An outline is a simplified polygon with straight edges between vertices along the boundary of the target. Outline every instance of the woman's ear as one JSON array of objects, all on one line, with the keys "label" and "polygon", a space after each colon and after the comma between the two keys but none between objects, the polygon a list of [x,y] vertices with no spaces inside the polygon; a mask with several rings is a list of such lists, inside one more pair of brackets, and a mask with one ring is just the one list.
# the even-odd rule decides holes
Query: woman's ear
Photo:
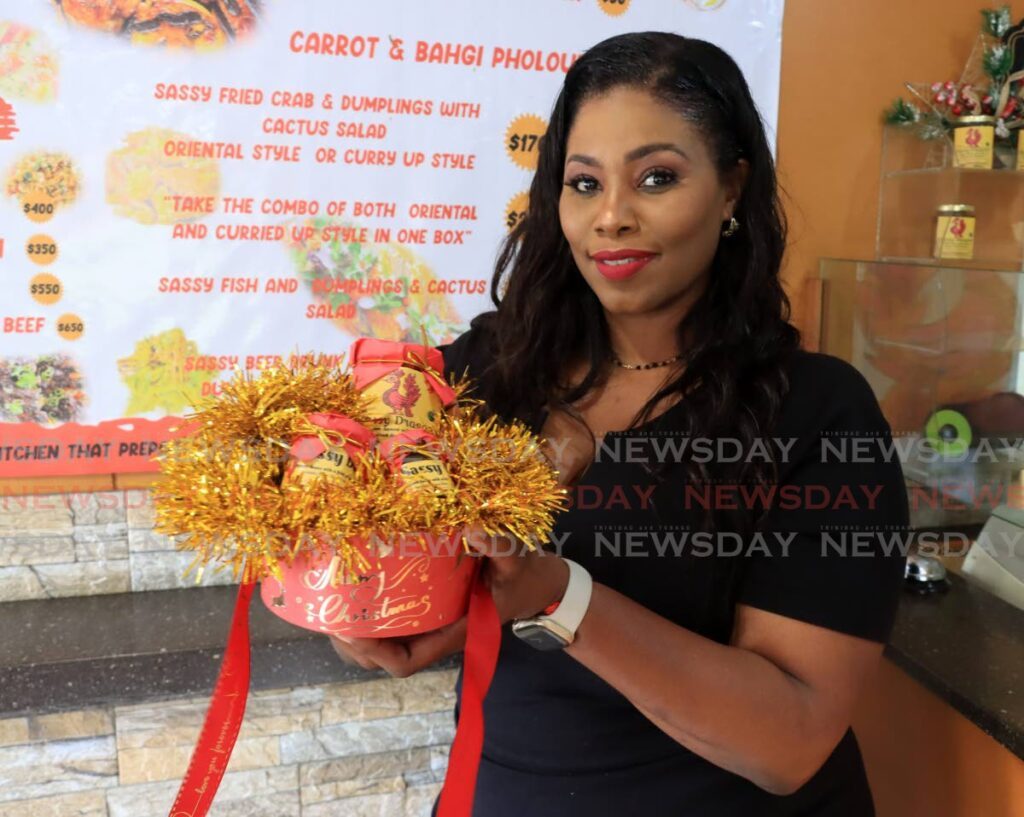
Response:
[{"label": "woman's ear", "polygon": [[732,169],[730,169],[723,180],[726,193],[726,199],[721,221],[727,221],[734,216],[746,184],[750,169],[748,160],[740,158]]}]

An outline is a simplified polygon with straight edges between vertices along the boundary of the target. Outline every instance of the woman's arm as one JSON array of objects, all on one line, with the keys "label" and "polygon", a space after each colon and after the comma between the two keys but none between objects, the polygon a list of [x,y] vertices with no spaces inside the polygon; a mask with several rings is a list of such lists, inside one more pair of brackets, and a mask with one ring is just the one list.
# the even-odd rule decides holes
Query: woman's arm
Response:
[{"label": "woman's arm", "polygon": [[[655,725],[687,749],[779,796],[795,791],[819,769],[847,729],[857,694],[868,675],[876,668],[884,645],[741,604],[736,607],[735,626],[729,645],[721,644],[677,625],[605,585],[595,582],[589,608],[567,653],[614,687]],[[549,553],[502,553],[497,549],[489,551],[488,582],[502,621],[533,614],[563,594],[569,573],[563,560]],[[380,667],[396,677],[406,677],[465,646],[464,619],[443,630],[406,639],[358,639],[334,645],[339,654],[368,668]]]},{"label": "woman's arm", "polygon": [[660,729],[691,751],[779,796],[795,791],[819,769],[847,729],[858,693],[867,676],[876,668],[884,645],[739,604],[730,645],[723,645],[670,622],[605,585],[595,582],[590,606],[567,652],[619,691]]}]

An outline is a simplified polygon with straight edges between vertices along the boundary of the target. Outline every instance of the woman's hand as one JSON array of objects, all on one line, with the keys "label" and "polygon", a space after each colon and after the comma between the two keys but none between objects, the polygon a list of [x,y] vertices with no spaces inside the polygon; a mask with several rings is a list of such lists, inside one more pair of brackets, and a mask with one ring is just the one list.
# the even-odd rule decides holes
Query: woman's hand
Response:
[{"label": "woman's hand", "polygon": [[[482,566],[483,578],[490,590],[502,624],[516,618],[523,618],[538,614],[552,602],[561,600],[568,582],[569,568],[560,557],[550,551],[529,549],[525,544],[509,535],[491,536],[478,527],[467,527],[464,531],[465,540],[472,553],[467,558],[487,558]],[[414,636],[385,638],[348,638],[330,635],[332,646],[342,660],[369,669],[382,669],[395,677],[407,677],[453,653],[464,650],[467,618],[463,618],[444,627]]]},{"label": "woman's hand", "polygon": [[466,634],[466,617],[443,627],[421,634],[405,637],[377,638],[350,638],[334,635],[329,636],[333,647],[341,659],[347,663],[359,665],[365,669],[382,669],[395,677],[407,677],[451,654],[461,651],[464,647]]},{"label": "woman's hand", "polygon": [[552,602],[560,601],[568,584],[569,574],[568,566],[561,557],[550,551],[541,549],[532,550],[524,543],[509,534],[489,535],[481,527],[466,527],[464,534],[467,544],[479,557],[486,557],[483,577],[490,590],[502,624],[514,619],[537,615]]}]

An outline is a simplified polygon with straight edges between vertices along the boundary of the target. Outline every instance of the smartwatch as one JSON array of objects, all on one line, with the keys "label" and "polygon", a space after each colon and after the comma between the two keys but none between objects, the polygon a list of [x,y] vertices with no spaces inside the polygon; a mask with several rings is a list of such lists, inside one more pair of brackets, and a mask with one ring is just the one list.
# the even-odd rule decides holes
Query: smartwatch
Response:
[{"label": "smartwatch", "polygon": [[538,650],[549,650],[562,649],[573,642],[577,630],[589,606],[592,590],[592,580],[588,571],[577,563],[563,557],[569,568],[569,581],[562,599],[546,608],[538,615],[528,618],[513,620],[512,633]]}]

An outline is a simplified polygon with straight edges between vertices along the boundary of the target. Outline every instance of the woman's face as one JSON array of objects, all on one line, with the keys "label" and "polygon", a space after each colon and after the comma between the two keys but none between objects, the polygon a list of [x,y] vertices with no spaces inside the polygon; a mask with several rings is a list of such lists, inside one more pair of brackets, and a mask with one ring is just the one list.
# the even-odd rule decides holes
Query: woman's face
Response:
[{"label": "woman's face", "polygon": [[[561,226],[580,271],[609,314],[641,314],[678,307],[687,308],[703,291],[724,223],[734,214],[747,166],[742,160],[729,179],[721,179],[702,134],[679,114],[644,91],[621,86],[583,103],[569,132],[559,209]],[[601,258],[611,250],[625,259]]]}]

